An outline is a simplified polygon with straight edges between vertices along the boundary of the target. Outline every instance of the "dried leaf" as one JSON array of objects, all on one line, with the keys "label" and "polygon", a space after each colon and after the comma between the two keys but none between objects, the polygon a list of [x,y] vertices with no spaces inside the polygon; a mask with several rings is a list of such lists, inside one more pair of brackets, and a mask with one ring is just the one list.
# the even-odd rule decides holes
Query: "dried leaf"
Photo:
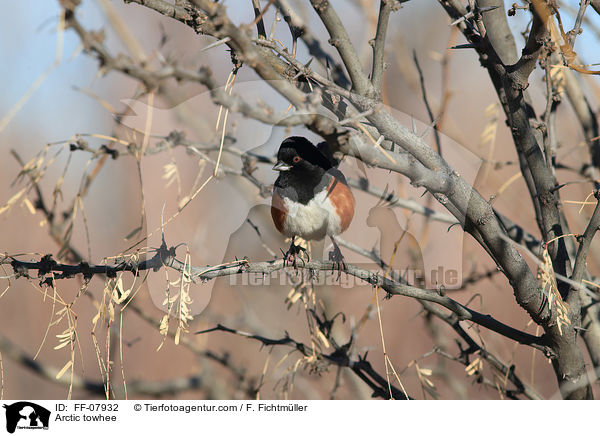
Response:
[{"label": "dried leaf", "polygon": [[419,372],[424,376],[431,376],[432,374],[432,370],[428,368],[419,368]]},{"label": "dried leaf", "polygon": [[468,376],[470,376],[482,370],[483,366],[481,361],[479,357],[474,360],[465,368],[465,372],[466,372]]},{"label": "dried leaf", "polygon": [[326,337],[321,330],[318,330],[317,332],[317,336],[326,348],[330,348],[330,344]]},{"label": "dried leaf", "polygon": [[11,208],[19,199],[25,192],[27,188],[23,188],[12,196],[5,205],[0,208],[0,215]]},{"label": "dried leaf", "polygon": [[33,215],[35,215],[36,212],[34,207],[29,198],[25,197],[23,200],[22,204],[26,206],[29,212]]},{"label": "dried leaf", "polygon": [[61,378],[68,369],[72,367],[73,363],[73,361],[68,361],[61,370],[57,373],[56,378],[57,380]]}]

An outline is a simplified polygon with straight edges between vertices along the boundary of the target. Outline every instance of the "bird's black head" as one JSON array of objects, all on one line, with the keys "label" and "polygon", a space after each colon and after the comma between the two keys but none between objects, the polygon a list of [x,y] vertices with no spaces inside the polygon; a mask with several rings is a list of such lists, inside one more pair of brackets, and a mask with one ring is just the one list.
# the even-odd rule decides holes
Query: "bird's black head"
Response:
[{"label": "bird's black head", "polygon": [[298,174],[322,173],[330,169],[332,166],[330,162],[317,147],[304,137],[295,136],[286,138],[282,143],[279,149],[277,157],[278,160],[273,169],[281,172],[288,172]]}]

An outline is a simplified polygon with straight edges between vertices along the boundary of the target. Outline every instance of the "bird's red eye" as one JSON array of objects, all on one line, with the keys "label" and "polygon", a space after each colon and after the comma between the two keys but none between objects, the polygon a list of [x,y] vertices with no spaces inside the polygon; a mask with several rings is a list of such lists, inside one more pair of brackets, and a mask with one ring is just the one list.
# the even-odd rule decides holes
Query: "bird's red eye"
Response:
[{"label": "bird's red eye", "polygon": [[300,162],[301,158],[300,157],[296,155],[296,156],[293,157],[293,162],[296,163]]}]

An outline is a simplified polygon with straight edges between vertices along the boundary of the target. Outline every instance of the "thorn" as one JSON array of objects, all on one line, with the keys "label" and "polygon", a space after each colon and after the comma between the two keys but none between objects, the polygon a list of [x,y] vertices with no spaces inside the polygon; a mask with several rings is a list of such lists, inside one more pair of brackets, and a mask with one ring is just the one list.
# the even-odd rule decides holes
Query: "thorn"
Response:
[{"label": "thorn", "polygon": [[202,52],[206,51],[210,49],[226,43],[230,41],[231,39],[229,36],[208,45],[199,51]]},{"label": "thorn", "polygon": [[499,8],[501,6],[496,5],[495,6],[491,6],[479,7],[477,10],[477,12],[482,13],[491,11]]},{"label": "thorn", "polygon": [[450,47],[448,48],[451,49],[467,49],[474,48],[478,47],[474,44],[470,43],[466,44],[461,44]]},{"label": "thorn", "polygon": [[471,11],[466,14],[462,16],[456,20],[451,23],[450,26],[453,26],[459,24],[464,21],[474,16],[474,13],[475,12]]},{"label": "thorn", "polygon": [[496,9],[500,6],[488,6],[484,7],[480,7],[482,8],[477,7],[472,11],[470,11],[456,20],[451,23],[450,26],[453,26],[482,13],[484,12],[488,12],[492,10]]},{"label": "thorn", "polygon": [[343,125],[355,122],[360,120],[360,118],[366,117],[374,113],[373,109],[369,109],[369,110],[360,113],[355,116],[346,118],[338,122],[339,125]]},{"label": "thorn", "polygon": [[166,205],[166,200],[163,204],[163,205],[161,213],[161,231],[162,245],[166,246],[164,232],[164,213]]}]

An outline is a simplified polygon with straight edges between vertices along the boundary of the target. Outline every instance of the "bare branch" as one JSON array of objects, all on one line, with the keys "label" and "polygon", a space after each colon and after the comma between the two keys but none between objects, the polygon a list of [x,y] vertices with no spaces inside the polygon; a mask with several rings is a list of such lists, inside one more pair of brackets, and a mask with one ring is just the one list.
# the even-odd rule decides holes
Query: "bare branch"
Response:
[{"label": "bare branch", "polygon": [[265,39],[266,39],[266,32],[264,24],[263,16],[263,12],[262,11],[261,13],[259,0],[252,0],[252,3],[254,12],[256,19],[255,19],[257,27],[257,31],[259,38],[261,37]]},{"label": "bare branch", "polygon": [[574,47],[575,40],[578,35],[581,34],[582,30],[581,25],[582,27],[584,15],[587,7],[593,2],[590,0],[580,0],[580,6],[574,25],[573,29],[567,33],[568,37],[568,42],[571,47]]},{"label": "bare branch", "polygon": [[394,398],[392,399],[403,400],[408,399],[402,391],[393,386],[388,386],[386,379],[376,372],[371,365],[366,359],[366,355],[356,360],[352,360],[348,354],[348,346],[337,346],[333,353],[326,355],[306,345],[291,338],[287,332],[283,338],[277,339],[273,339],[259,335],[245,332],[234,329],[218,324],[217,326],[197,333],[201,334],[218,331],[230,333],[247,338],[256,340],[266,346],[281,345],[286,345],[294,348],[304,356],[309,357],[315,353],[323,360],[340,367],[348,367],[368,385],[373,391],[373,396],[387,399]]},{"label": "bare branch", "polygon": [[517,376],[514,365],[510,366],[503,363],[500,359],[490,352],[476,343],[460,324],[458,319],[455,314],[447,314],[440,308],[427,302],[422,302],[424,309],[452,327],[457,333],[467,344],[468,348],[461,351],[459,358],[466,365],[470,364],[468,356],[476,353],[484,359],[515,385],[516,390],[507,390],[506,393],[509,397],[514,398],[520,394],[524,394],[527,398],[538,400],[542,399],[534,389]]},{"label": "bare branch", "polygon": [[[345,272],[365,282],[383,289],[390,295],[400,295],[437,303],[456,313],[461,320],[470,320],[519,342],[542,350],[548,353],[551,351],[545,347],[545,340],[520,331],[498,321],[488,315],[481,314],[434,290],[422,289],[388,279],[370,271],[359,268],[349,264]],[[152,259],[140,262],[122,262],[114,266],[102,265],[90,265],[83,263],[76,265],[57,264],[49,255],[37,262],[27,262],[5,257],[0,263],[10,263],[17,275],[29,277],[28,270],[37,270],[42,283],[51,285],[53,279],[64,279],[72,277],[76,274],[82,274],[86,280],[96,274],[103,274],[114,278],[118,272],[127,271],[134,273],[150,269],[157,270],[164,265],[183,272],[186,266],[175,258],[175,248],[168,248],[163,244]],[[250,273],[267,275],[285,268],[285,262],[281,260],[258,262],[253,263],[245,260],[222,265],[205,267],[188,266],[193,278],[201,280],[208,280],[233,274]],[[311,260],[298,267],[312,271],[333,271],[335,266],[333,262]],[[48,274],[52,272],[59,274]]]},{"label": "bare branch", "polygon": [[385,70],[385,42],[388,24],[390,15],[394,7],[394,0],[381,0],[380,4],[378,20],[375,38],[371,42],[373,49],[373,55],[371,81],[374,89],[377,93],[381,93],[383,74]]},{"label": "bare branch", "polygon": [[321,19],[327,30],[330,36],[330,42],[337,50],[340,55],[352,82],[352,89],[360,94],[365,95],[371,93],[372,87],[370,82],[364,72],[359,58],[344,26],[336,12],[331,4],[328,0],[310,0],[313,7]]},{"label": "bare branch", "polygon": [[183,7],[176,4],[174,5],[166,1],[162,0],[122,0],[126,3],[134,3],[145,6],[158,12],[163,15],[170,17],[187,24],[194,18],[191,12],[187,10]]},{"label": "bare branch", "polygon": [[281,12],[290,29],[293,37],[299,37],[306,45],[311,56],[315,57],[322,66],[331,72],[332,80],[338,85],[344,88],[350,88],[351,84],[344,71],[344,67],[336,61],[323,49],[319,40],[305,23],[300,15],[296,13],[294,9],[288,2],[288,0],[276,0],[276,5]]}]

